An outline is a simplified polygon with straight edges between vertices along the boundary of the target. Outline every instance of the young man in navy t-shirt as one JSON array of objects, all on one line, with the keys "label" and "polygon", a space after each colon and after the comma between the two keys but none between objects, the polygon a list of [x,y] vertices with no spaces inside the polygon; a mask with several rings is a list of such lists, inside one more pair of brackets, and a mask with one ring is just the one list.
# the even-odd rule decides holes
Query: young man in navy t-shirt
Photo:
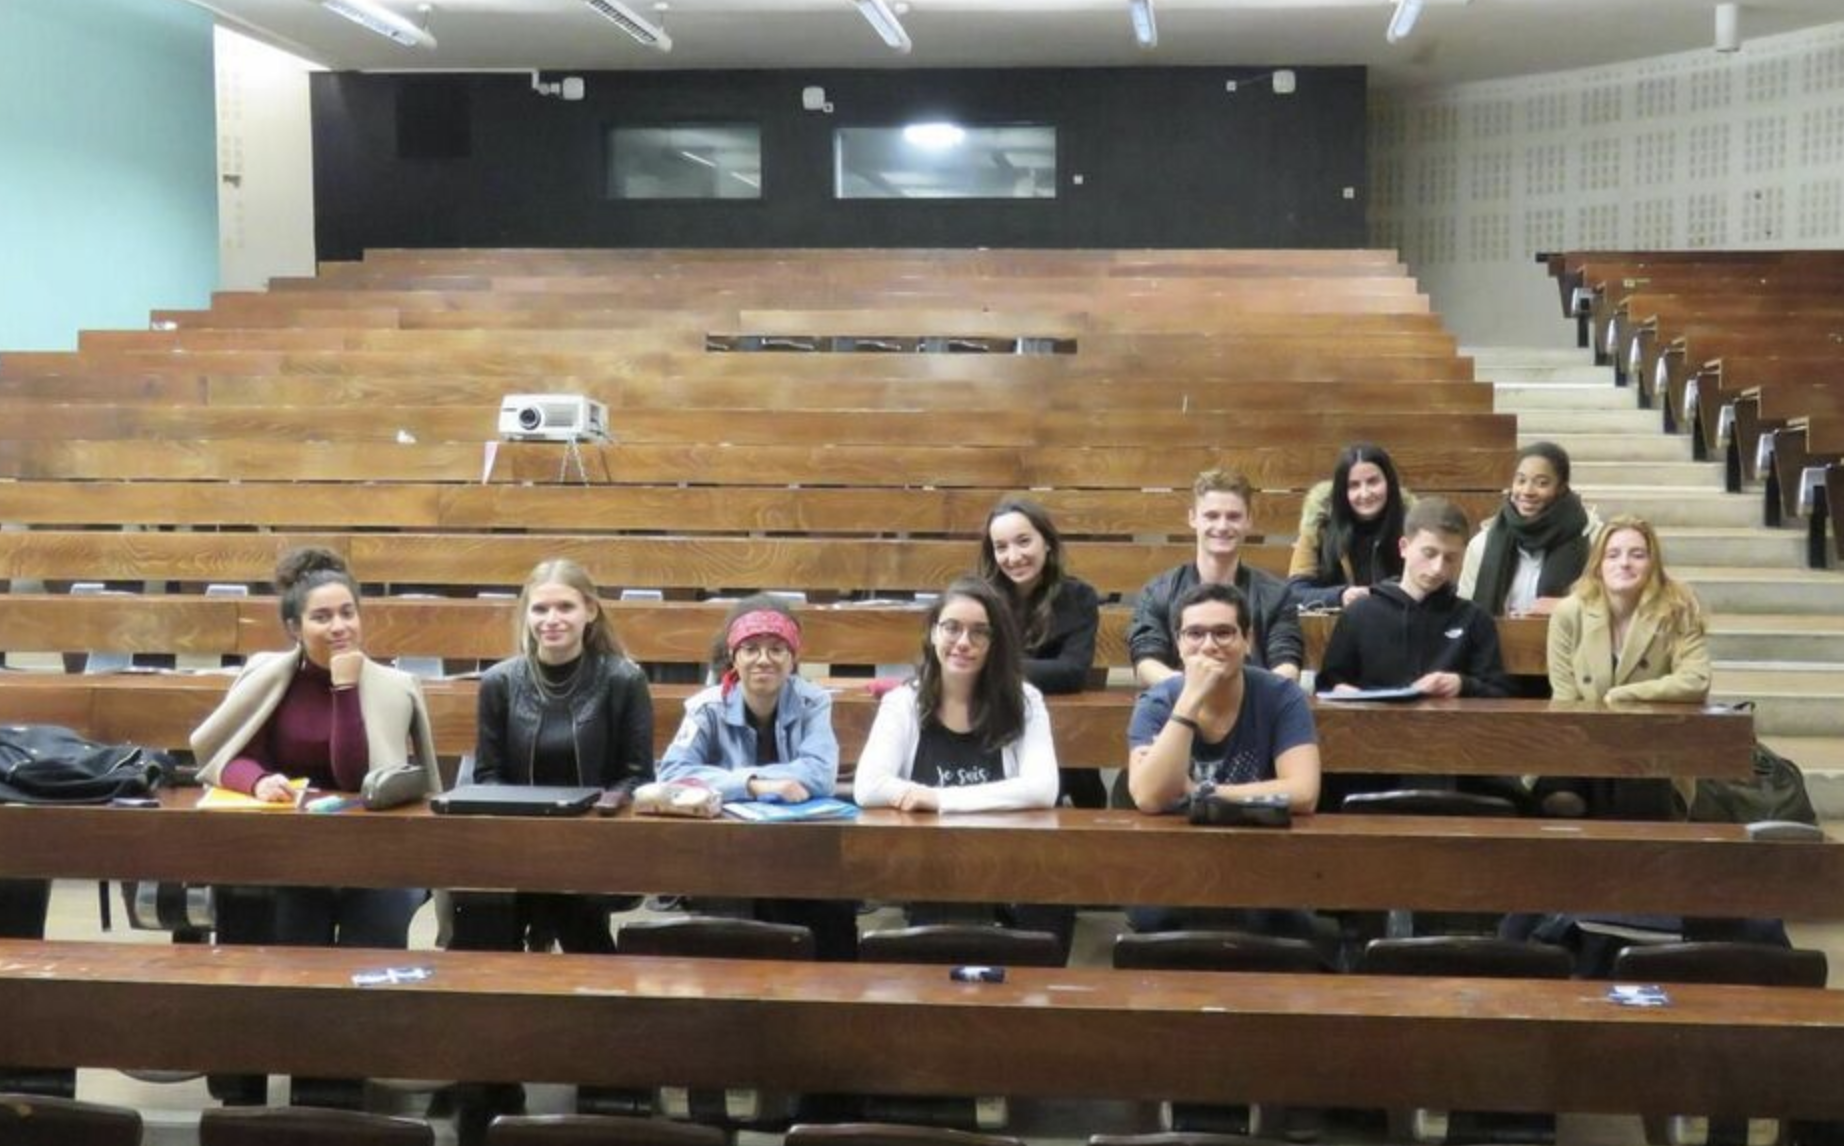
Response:
[{"label": "young man in navy t-shirt", "polygon": [[1172,608],[1174,634],[1184,671],[1149,688],[1138,699],[1129,729],[1128,791],[1140,811],[1155,814],[1178,810],[1202,782],[1229,796],[1285,793],[1295,815],[1314,811],[1320,786],[1320,759],[1309,701],[1294,682],[1247,664],[1249,629],[1247,600],[1233,584],[1201,583],[1183,594]]}]

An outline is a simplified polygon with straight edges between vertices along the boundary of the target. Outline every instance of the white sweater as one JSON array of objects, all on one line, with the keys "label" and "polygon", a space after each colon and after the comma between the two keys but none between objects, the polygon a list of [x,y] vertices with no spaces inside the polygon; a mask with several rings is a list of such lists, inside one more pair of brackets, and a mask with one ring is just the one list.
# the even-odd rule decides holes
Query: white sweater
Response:
[{"label": "white sweater", "polygon": [[[940,812],[1011,811],[1054,807],[1059,793],[1058,768],[1047,707],[1039,690],[1027,683],[1025,687],[1025,722],[1021,737],[1001,750],[1005,779],[982,784],[936,788]],[[892,806],[903,792],[920,785],[909,779],[921,733],[915,688],[907,684],[885,694],[859,760],[853,783],[856,802],[866,808]]]}]

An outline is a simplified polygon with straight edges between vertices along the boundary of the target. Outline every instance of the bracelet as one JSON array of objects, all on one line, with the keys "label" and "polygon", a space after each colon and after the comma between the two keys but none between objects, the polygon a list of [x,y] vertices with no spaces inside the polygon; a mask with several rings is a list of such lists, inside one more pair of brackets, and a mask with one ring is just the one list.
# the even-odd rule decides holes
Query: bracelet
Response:
[{"label": "bracelet", "polygon": [[1202,732],[1199,723],[1194,719],[1174,712],[1168,716],[1168,722],[1188,729],[1195,734]]}]

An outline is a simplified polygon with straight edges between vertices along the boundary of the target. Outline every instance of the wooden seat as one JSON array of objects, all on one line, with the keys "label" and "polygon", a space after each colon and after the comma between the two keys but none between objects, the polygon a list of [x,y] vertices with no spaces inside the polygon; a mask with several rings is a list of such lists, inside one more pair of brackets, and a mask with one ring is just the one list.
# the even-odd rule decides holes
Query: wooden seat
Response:
[{"label": "wooden seat", "polygon": [[1432,936],[1401,939],[1378,939],[1365,946],[1356,970],[1362,974],[1422,976],[1454,976],[1480,978],[1566,979],[1572,973],[1572,962],[1567,952],[1559,947],[1474,936]]},{"label": "wooden seat", "polygon": [[[1828,976],[1828,961],[1823,951],[1774,947],[1761,944],[1725,942],[1696,942],[1625,947],[1614,960],[1613,977],[1623,981],[1657,983],[1719,983],[1774,987],[1825,987]],[[1679,1115],[1668,1118],[1649,1116],[1644,1120],[1648,1141],[1663,1146],[1699,1146],[1711,1142],[1747,1142],[1756,1140],[1756,1130],[1747,1119],[1716,1119]],[[1758,1130],[1761,1138],[1779,1139],[1779,1127],[1770,1121]]]},{"label": "wooden seat", "polygon": [[363,1112],[299,1107],[279,1108],[223,1108],[203,1111],[199,1124],[199,1146],[433,1146],[436,1139],[432,1128],[424,1122]]},{"label": "wooden seat", "polygon": [[[1117,936],[1111,958],[1115,969],[1316,974],[1336,971],[1312,944],[1304,940],[1224,931],[1180,931]],[[1206,1140],[1224,1132],[1234,1135],[1277,1133],[1289,1141],[1316,1141],[1324,1126],[1323,1112],[1317,1108],[1254,1103],[1245,1106],[1168,1102],[1161,1104],[1161,1120],[1174,1135],[1200,1134]]]},{"label": "wooden seat", "polygon": [[704,917],[676,919],[637,921],[623,924],[616,933],[616,954],[646,956],[783,960],[811,961],[816,951],[812,930],[798,925],[769,923],[756,920]]},{"label": "wooden seat", "polygon": [[1432,789],[1399,789],[1388,791],[1350,794],[1343,799],[1340,810],[1347,813],[1430,816],[1516,817],[1519,813],[1518,807],[1507,798],[1455,791]]},{"label": "wooden seat", "polygon": [[76,1100],[28,1094],[0,1093],[0,1142],[10,1146],[141,1146],[144,1121],[139,1112],[132,1109]]},{"label": "wooden seat", "polygon": [[868,963],[963,964],[1051,967],[1063,966],[1066,958],[1056,934],[1044,931],[1026,931],[974,924],[939,924],[869,932],[859,939],[859,961]]},{"label": "wooden seat", "polygon": [[1112,966],[1125,970],[1321,973],[1335,970],[1315,946],[1306,940],[1249,934],[1245,932],[1201,930],[1119,935],[1112,948]]},{"label": "wooden seat", "polygon": [[725,1146],[728,1137],[718,1128],[663,1119],[591,1115],[503,1116],[494,1119],[487,1131],[486,1146]]},{"label": "wooden seat", "polygon": [[[1574,966],[1568,953],[1561,948],[1476,936],[1432,936],[1413,938],[1374,940],[1365,947],[1355,968],[1359,974],[1510,979],[1568,979]],[[1392,1116],[1417,1142],[1446,1142],[1457,1128],[1462,1140],[1529,1142],[1554,1140],[1554,1114],[1501,1114],[1493,1112],[1416,1110],[1392,1112]]]},{"label": "wooden seat", "polygon": [[886,1123],[862,1122],[827,1125],[797,1124],[789,1128],[784,1140],[785,1146],[1023,1146],[1022,1139],[949,1129]]}]

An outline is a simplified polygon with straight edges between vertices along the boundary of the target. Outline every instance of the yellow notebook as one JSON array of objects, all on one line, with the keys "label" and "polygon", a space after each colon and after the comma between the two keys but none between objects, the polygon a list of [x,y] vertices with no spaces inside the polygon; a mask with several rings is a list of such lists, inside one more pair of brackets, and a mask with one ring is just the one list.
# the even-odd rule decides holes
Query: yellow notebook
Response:
[{"label": "yellow notebook", "polygon": [[[205,794],[197,801],[196,808],[203,810],[253,811],[261,812],[290,811],[297,810],[299,802],[271,802],[259,800],[253,796],[222,787],[207,787]],[[298,795],[307,789],[306,778],[297,778],[289,781],[291,787]]]}]

